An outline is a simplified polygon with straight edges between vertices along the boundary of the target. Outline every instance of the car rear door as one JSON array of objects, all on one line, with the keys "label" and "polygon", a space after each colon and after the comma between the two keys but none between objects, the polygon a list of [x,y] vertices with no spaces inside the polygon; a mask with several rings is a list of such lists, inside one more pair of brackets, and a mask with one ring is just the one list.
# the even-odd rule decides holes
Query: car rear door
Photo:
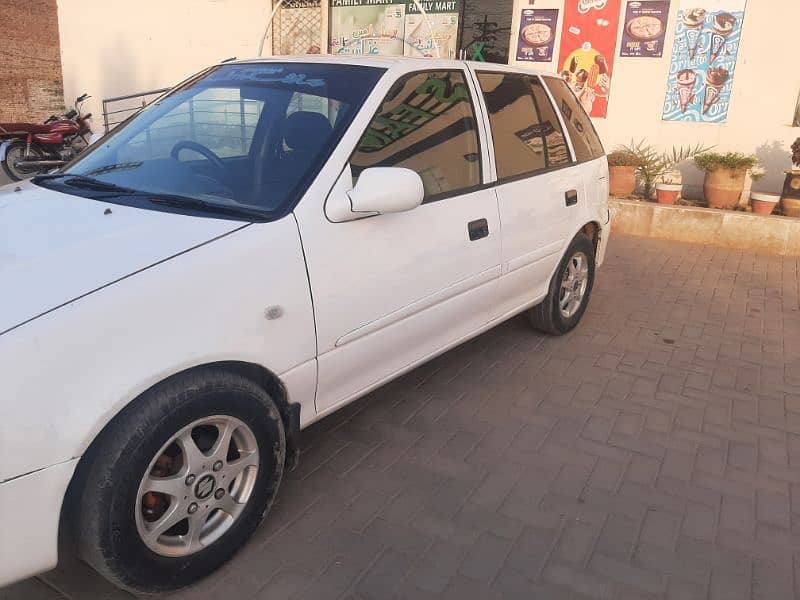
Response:
[{"label": "car rear door", "polygon": [[495,194],[485,185],[483,167],[487,159],[486,145],[475,109],[476,88],[467,73],[445,62],[449,67],[400,75],[390,89],[381,91],[376,107],[372,97],[363,110],[369,112],[364,130],[334,189],[351,189],[357,177],[365,168],[398,166],[412,169],[422,177],[426,198],[421,206],[408,212],[379,215],[348,222],[333,222],[324,212],[324,199],[305,198],[295,211],[304,245],[316,317],[319,367],[317,411],[324,414],[419,362],[459,342],[486,325],[494,301],[500,269],[500,223]]},{"label": "car rear door", "polygon": [[502,268],[497,301],[492,318],[500,319],[523,308],[534,304],[546,294],[550,278],[562,255],[565,246],[574,233],[578,209],[585,193],[579,170],[574,163],[561,123],[538,77],[513,71],[475,69],[475,75],[481,88],[490,126],[496,186],[502,229]]}]

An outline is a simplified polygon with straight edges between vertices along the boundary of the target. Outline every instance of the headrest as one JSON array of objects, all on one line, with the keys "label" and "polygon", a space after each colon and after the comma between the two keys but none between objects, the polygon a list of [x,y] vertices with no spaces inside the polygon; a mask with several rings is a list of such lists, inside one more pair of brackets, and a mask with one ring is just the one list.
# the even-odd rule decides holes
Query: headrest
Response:
[{"label": "headrest", "polygon": [[331,136],[333,129],[328,119],[320,113],[305,111],[300,111],[292,114],[286,119],[284,138],[287,146],[294,151],[316,152]]}]

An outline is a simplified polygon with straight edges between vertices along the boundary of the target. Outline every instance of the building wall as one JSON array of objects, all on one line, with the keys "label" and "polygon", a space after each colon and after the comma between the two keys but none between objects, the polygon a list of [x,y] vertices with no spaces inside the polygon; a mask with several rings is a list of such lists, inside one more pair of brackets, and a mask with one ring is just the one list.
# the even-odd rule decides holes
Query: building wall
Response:
[{"label": "building wall", "polygon": [[[800,134],[800,128],[792,127],[792,119],[800,88],[800,70],[796,66],[796,18],[799,0],[751,0],[747,3],[729,113],[727,123],[721,125],[661,121],[661,116],[672,50],[679,0],[672,0],[663,58],[621,58],[618,53],[623,30],[620,25],[614,62],[614,72],[607,119],[593,119],[607,150],[643,138],[654,145],[667,148],[673,145],[700,143],[717,146],[718,152],[737,151],[756,154],[768,170],[768,175],[753,188],[779,192],[783,182],[782,170],[791,166],[789,146]],[[561,10],[554,62],[537,64],[541,67],[556,72],[565,0],[535,0],[535,8],[557,8]],[[514,21],[512,28],[512,50],[515,58],[521,9],[530,7],[528,0],[515,0]],[[701,175],[689,165],[683,165],[684,179],[691,192],[697,193]],[[623,24],[627,2],[623,0],[620,19]]]},{"label": "building wall", "polygon": [[63,111],[62,75],[59,51],[59,36],[56,0],[1,0],[0,5],[0,23],[2,27],[0,38],[0,121],[40,121],[51,114]]},{"label": "building wall", "polygon": [[[101,131],[102,99],[171,86],[209,65],[230,57],[247,58],[257,56],[259,44],[271,11],[270,0],[141,0],[134,2],[119,0],[58,0],[58,13],[61,35],[61,56],[64,74],[64,93],[68,103],[84,92],[94,97],[86,104],[86,109],[95,115],[96,130]],[[270,54],[271,42],[267,40],[263,54]]]}]

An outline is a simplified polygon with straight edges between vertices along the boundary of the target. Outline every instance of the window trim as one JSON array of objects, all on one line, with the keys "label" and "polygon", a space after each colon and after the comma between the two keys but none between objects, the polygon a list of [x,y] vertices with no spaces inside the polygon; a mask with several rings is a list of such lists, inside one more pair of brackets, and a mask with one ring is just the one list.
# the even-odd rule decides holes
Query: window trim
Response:
[{"label": "window trim", "polygon": [[[484,182],[483,148],[481,141],[481,134],[479,128],[479,118],[475,106],[475,99],[469,84],[469,71],[464,67],[455,67],[451,68],[435,68],[411,71],[399,75],[390,85],[390,90],[401,80],[422,74],[431,73],[456,72],[461,74],[468,94],[475,124],[475,133],[477,144],[477,152],[479,163],[478,184],[424,197],[421,205],[425,205],[454,197],[477,192],[491,187],[492,182]],[[353,157],[358,151],[358,145],[364,137],[375,119],[380,114],[388,92],[381,100],[379,105],[370,118],[365,129],[361,132],[356,143],[345,164],[345,168],[350,167],[352,174],[352,165]]]},{"label": "window trim", "polygon": [[[526,80],[530,80],[538,75],[516,71],[505,71],[486,69],[475,69],[475,76],[477,81],[478,87],[481,91],[483,106],[486,110],[486,118],[488,127],[489,141],[492,145],[495,163],[496,166],[498,161],[491,124],[491,117],[488,110],[480,83],[479,77],[481,73],[506,76],[511,75],[520,77]],[[571,153],[571,162],[566,165],[562,165],[554,167],[547,167],[512,176],[502,177],[496,174],[495,185],[501,185],[573,167],[581,163],[575,160],[575,155]],[[572,151],[571,139],[562,122],[563,117],[559,109],[555,105],[553,107],[562,125],[562,131],[569,142],[568,147]],[[534,95],[532,89],[528,93],[532,99],[537,112],[537,117],[540,117],[538,106]],[[542,84],[545,90],[549,92],[543,82]]]},{"label": "window trim", "polygon": [[574,150],[574,144],[571,133],[565,125],[564,130],[568,136],[573,150],[573,157],[575,164],[584,164],[598,159],[607,155],[601,139],[595,127],[591,117],[580,105],[580,103],[571,87],[562,79],[558,76],[552,75],[539,75],[543,85],[554,104],[558,113],[561,118],[566,120],[563,114],[555,101],[555,96],[548,85],[546,80],[550,79],[563,82],[575,100],[576,103],[586,115],[592,132],[600,144],[603,153],[585,160],[579,160],[577,156],[577,151]]}]

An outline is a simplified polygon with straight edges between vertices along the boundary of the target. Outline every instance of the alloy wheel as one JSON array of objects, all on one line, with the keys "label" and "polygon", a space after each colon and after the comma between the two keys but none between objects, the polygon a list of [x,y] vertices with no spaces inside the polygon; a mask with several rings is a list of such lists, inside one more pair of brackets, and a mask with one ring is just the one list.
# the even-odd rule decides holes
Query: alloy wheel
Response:
[{"label": "alloy wheel", "polygon": [[179,431],[166,442],[154,457],[141,480],[137,493],[135,509],[136,525],[140,538],[148,548],[160,555],[176,557],[195,554],[212,544],[227,532],[241,514],[253,492],[258,474],[259,454],[257,441],[251,429],[242,421],[232,416],[216,415],[196,420]]}]

